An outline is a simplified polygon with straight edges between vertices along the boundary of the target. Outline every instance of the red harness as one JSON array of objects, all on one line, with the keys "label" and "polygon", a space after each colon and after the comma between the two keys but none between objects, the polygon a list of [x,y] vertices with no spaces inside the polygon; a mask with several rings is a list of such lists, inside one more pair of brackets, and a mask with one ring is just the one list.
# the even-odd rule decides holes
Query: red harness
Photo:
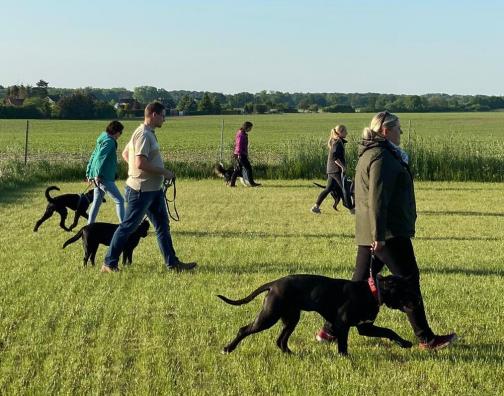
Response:
[{"label": "red harness", "polygon": [[378,278],[376,279],[376,283],[372,276],[371,275],[368,279],[368,284],[371,292],[377,303],[379,307],[382,303],[380,293],[378,286]]}]

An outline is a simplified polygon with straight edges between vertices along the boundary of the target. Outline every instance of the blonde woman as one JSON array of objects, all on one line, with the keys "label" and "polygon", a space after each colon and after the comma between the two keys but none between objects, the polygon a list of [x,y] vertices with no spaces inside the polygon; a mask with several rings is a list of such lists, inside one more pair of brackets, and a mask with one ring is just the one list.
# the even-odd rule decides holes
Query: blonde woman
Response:
[{"label": "blonde woman", "polygon": [[311,212],[317,214],[321,214],[320,206],[329,193],[334,193],[335,203],[333,207],[337,210],[337,206],[339,199],[343,197],[342,174],[346,172],[345,153],[345,149],[344,145],[348,142],[344,139],[347,135],[347,128],[343,125],[338,125],[331,129],[329,139],[327,144],[329,149],[326,169],[327,177],[327,186],[319,195],[314,206],[311,208]]},{"label": "blonde woman", "polygon": [[[407,155],[399,146],[402,132],[399,118],[394,114],[384,111],[374,116],[369,127],[364,129],[362,141],[359,146],[355,178],[356,224],[355,238],[358,246],[353,281],[367,281],[372,270],[373,281],[385,264],[392,274],[407,277],[410,281],[410,292],[417,296],[417,307],[406,311],[409,321],[419,342],[419,350],[436,350],[450,345],[457,337],[455,333],[436,335],[430,328],[426,316],[420,288],[420,277],[411,239],[415,234],[415,224],[417,216],[413,180],[407,161]],[[323,328],[317,335],[317,340],[324,342],[337,340],[337,329],[333,329],[326,323]],[[364,323],[356,327],[361,335],[372,336],[377,331],[372,323]],[[368,279],[371,291],[368,295],[372,298],[371,283]]]}]

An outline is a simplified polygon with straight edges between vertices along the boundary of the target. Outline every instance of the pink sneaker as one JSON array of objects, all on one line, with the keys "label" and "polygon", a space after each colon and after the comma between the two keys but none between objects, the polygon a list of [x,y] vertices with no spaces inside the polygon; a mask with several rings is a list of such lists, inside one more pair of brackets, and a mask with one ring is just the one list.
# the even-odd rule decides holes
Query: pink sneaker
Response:
[{"label": "pink sneaker", "polygon": [[457,339],[457,337],[456,333],[450,333],[452,334],[442,335],[437,335],[429,342],[421,342],[419,345],[419,349],[422,350],[436,350],[441,349],[448,346],[452,343]]},{"label": "pink sneaker", "polygon": [[337,341],[337,338],[322,329],[316,334],[316,340],[319,342],[324,343],[328,343]]}]

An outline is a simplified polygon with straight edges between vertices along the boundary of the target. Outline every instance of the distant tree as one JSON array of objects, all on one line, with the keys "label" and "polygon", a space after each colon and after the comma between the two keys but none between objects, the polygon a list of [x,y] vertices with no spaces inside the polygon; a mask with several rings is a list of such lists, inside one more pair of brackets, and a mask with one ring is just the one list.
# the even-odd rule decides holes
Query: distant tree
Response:
[{"label": "distant tree", "polygon": [[159,96],[157,88],[152,86],[141,86],[139,87],[135,87],[133,93],[133,98],[143,104],[146,104],[153,101],[158,99]]},{"label": "distant tree", "polygon": [[182,111],[188,113],[196,110],[196,104],[194,100],[188,95],[183,95],[177,105],[177,110]]},{"label": "distant tree", "polygon": [[212,101],[208,92],[205,92],[202,99],[198,102],[197,106],[197,110],[206,114],[212,114],[213,110]]},{"label": "distant tree", "polygon": [[32,106],[36,108],[37,108],[41,115],[45,118],[50,118],[51,116],[52,109],[50,104],[46,98],[44,98],[36,96],[31,96],[33,97],[28,98],[24,101],[23,106]]},{"label": "distant tree", "polygon": [[222,112],[221,102],[220,101],[218,97],[214,97],[212,103],[213,110],[213,114],[221,114]]},{"label": "distant tree", "polygon": [[267,105],[262,103],[258,103],[254,105],[254,112],[259,114],[263,114],[267,112],[269,109]]},{"label": "distant tree", "polygon": [[310,105],[308,99],[303,99],[299,101],[298,105],[298,109],[302,110],[303,112],[307,110],[309,110],[308,109]]},{"label": "distant tree", "polygon": [[94,118],[95,114],[95,110],[94,101],[92,96],[83,92],[76,92],[71,95],[63,97],[59,100],[58,104],[59,110],[59,114],[60,118],[67,119],[90,119]]},{"label": "distant tree", "polygon": [[324,112],[337,113],[353,113],[356,111],[355,110],[352,106],[348,105],[333,105],[331,106],[327,106],[322,109]]},{"label": "distant tree", "polygon": [[313,104],[309,106],[308,110],[312,112],[316,112],[314,113],[318,112],[319,108],[320,107],[316,104]]},{"label": "distant tree", "polygon": [[93,118],[102,119],[109,119],[116,118],[117,114],[115,108],[110,104],[104,101],[96,101],[94,104],[94,114]]},{"label": "distant tree", "polygon": [[41,98],[45,98],[48,94],[48,87],[49,83],[43,80],[39,80],[36,84],[36,87],[31,88],[31,96],[39,97]]},{"label": "distant tree", "polygon": [[176,104],[173,98],[169,92],[162,88],[157,90],[157,100],[158,100],[163,103],[168,110],[176,107]]},{"label": "distant tree", "polygon": [[250,114],[254,112],[254,104],[251,102],[244,104],[243,109],[245,113]]}]

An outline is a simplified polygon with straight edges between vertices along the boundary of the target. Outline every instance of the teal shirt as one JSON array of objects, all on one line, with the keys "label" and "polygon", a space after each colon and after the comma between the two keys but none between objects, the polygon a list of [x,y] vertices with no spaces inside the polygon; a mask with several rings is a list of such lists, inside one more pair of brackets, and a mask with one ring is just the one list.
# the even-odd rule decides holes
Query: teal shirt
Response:
[{"label": "teal shirt", "polygon": [[117,147],[117,141],[105,132],[102,132],[97,139],[95,148],[88,163],[86,173],[86,177],[90,179],[98,177],[106,181],[114,181],[116,176],[117,168],[117,157],[116,153]]}]

